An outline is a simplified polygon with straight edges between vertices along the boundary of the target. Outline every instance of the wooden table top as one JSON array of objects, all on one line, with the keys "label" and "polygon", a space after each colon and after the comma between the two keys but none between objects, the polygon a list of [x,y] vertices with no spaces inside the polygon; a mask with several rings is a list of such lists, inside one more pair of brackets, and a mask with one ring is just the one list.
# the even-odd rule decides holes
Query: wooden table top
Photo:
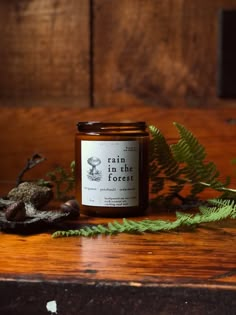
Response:
[{"label": "wooden table top", "polygon": [[[60,315],[73,314],[220,314],[236,314],[236,220],[221,222],[200,227],[193,231],[135,235],[123,234],[112,236],[100,236],[92,238],[76,237],[55,239],[51,237],[52,230],[47,230],[37,234],[27,235],[0,233],[0,314],[51,314],[56,313]],[[209,149],[210,155],[219,167],[224,175],[233,175],[232,182],[235,186],[235,172],[228,160],[236,157],[235,141],[236,127],[230,123],[223,125],[226,120],[236,118],[236,108],[228,111],[212,111],[213,118],[205,130],[201,121],[197,122],[192,118],[193,130],[202,130],[200,137]],[[5,193],[12,181],[20,157],[15,158],[15,165],[12,161],[14,149],[19,155],[18,146],[2,149],[4,156],[10,153],[9,160],[13,166],[8,179],[7,172],[2,171],[5,177],[1,179],[1,192]],[[20,125],[27,116],[40,116],[43,122],[54,122],[53,117],[49,118],[42,115],[43,110],[22,110],[21,115],[16,115],[16,124]],[[44,144],[51,158],[59,153],[53,153],[48,149],[52,139],[45,137],[45,130],[38,136],[39,130],[34,128],[31,135],[32,139],[41,139],[38,144],[40,151]],[[92,224],[105,223],[114,219],[90,218],[84,217],[69,223],[73,227],[88,223]],[[157,211],[144,217],[155,218],[174,219],[174,214],[161,211]],[[8,135],[1,135],[0,144],[17,142],[10,130]],[[182,122],[180,113],[169,111],[170,120]],[[28,153],[35,143],[27,138],[28,147],[22,151],[21,158]],[[65,126],[71,114],[76,114],[71,110],[65,110],[62,125]],[[9,118],[14,113],[4,108],[2,112]],[[206,121],[205,111],[198,111],[199,117]],[[69,140],[70,128],[64,127],[66,136]],[[165,127],[169,137],[173,138],[173,129],[169,130]],[[89,110],[83,114],[85,119],[94,111]],[[152,111],[146,113],[147,119],[154,116]],[[102,109],[97,109],[97,116],[102,115]],[[206,192],[205,198],[212,197],[212,193]],[[25,125],[31,125],[30,121],[26,120]],[[6,120],[1,117],[2,126]],[[22,135],[26,135],[22,127]]]}]

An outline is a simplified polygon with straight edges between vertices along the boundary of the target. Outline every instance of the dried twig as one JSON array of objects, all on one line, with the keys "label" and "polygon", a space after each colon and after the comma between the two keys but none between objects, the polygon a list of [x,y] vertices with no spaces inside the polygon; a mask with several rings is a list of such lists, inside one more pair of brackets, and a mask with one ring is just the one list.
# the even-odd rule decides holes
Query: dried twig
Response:
[{"label": "dried twig", "polygon": [[46,160],[46,158],[37,153],[31,157],[31,158],[27,160],[27,162],[25,166],[22,170],[17,177],[16,184],[17,187],[23,180],[23,177],[26,172],[34,167],[40,163]]}]

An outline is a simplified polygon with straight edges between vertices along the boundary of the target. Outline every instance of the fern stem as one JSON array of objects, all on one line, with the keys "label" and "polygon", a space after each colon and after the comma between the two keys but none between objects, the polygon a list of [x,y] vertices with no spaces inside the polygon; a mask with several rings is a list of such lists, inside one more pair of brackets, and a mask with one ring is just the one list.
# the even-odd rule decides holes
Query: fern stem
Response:
[{"label": "fern stem", "polygon": [[212,185],[208,183],[202,182],[200,182],[198,183],[204,186],[209,187],[215,190],[220,192],[224,191],[225,192],[229,192],[236,193],[236,189],[234,189],[222,186],[223,187],[217,187],[219,188],[215,187],[212,187]]}]

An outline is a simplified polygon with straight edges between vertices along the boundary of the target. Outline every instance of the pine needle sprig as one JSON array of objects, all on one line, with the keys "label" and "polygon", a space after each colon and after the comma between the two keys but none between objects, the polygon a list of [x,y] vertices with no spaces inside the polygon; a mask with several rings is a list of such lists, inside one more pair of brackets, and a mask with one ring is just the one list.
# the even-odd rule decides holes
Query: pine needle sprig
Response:
[{"label": "pine needle sprig", "polygon": [[184,229],[195,228],[200,225],[206,223],[214,222],[222,220],[231,218],[232,219],[236,219],[236,202],[231,200],[210,199],[207,206],[202,206],[199,208],[200,212],[194,215],[178,212],[176,214],[176,220],[172,221],[168,220],[149,220],[147,219],[139,221],[136,221],[125,219],[120,223],[116,221],[108,223],[108,226],[99,225],[91,227],[87,227],[76,230],[60,231],[55,232],[52,236],[54,238],[62,237],[79,236],[90,237],[100,235],[112,235],[122,233],[140,234],[147,233],[156,233],[161,231],[166,232],[179,229]]}]

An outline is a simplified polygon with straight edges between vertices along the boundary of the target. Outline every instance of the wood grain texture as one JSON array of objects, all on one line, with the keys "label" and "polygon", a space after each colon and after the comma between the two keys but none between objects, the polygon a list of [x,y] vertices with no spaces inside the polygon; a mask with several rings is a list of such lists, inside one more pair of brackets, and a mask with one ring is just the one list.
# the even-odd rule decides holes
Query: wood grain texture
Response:
[{"label": "wood grain texture", "polygon": [[65,1],[63,0],[45,0],[41,1],[31,0],[15,1],[1,1],[0,6],[0,57],[1,61],[0,66],[0,96],[1,102],[10,106],[26,104],[30,106],[51,104],[69,106],[76,105],[80,107],[89,107],[89,2],[85,0],[78,1],[74,0]]},{"label": "wood grain texture", "polygon": [[236,8],[235,0],[220,0],[214,1],[208,0],[190,1],[186,0],[168,1],[145,1],[133,0],[129,1],[121,0],[108,1],[104,0],[94,0],[94,84],[95,106],[118,106],[123,103],[130,107],[139,104],[152,104],[167,107],[176,107],[187,106],[191,108],[196,107],[214,107],[227,104],[235,105],[235,100],[225,101],[216,97],[217,73],[218,15],[220,9]]},{"label": "wood grain texture", "polygon": [[[236,258],[235,252],[236,228],[235,222],[229,222],[211,229],[201,229],[195,232],[180,233],[176,232],[168,233],[137,235],[122,234],[118,236],[89,238],[70,238],[52,239],[49,233],[30,236],[24,236],[1,234],[0,263],[1,268],[0,279],[31,278],[38,280],[67,280],[88,283],[92,281],[98,281],[110,283],[115,282],[128,283],[139,286],[164,284],[180,285],[207,285],[211,287],[223,286],[236,288],[236,272],[235,268]],[[81,221],[93,223],[104,222],[100,219],[87,219]],[[159,219],[168,217],[160,214]],[[42,263],[38,262],[39,256]]]},{"label": "wood grain texture", "polygon": [[55,0],[5,1],[0,2],[0,59],[0,103],[10,106],[19,106],[23,104],[29,106],[39,105],[88,107],[92,105],[97,106],[115,106],[155,105],[161,107],[214,107],[224,105],[236,106],[235,100],[223,100],[216,97],[218,58],[217,52],[219,31],[218,26],[218,14],[220,9],[236,9],[235,0],[202,1],[192,2],[186,0],[166,1],[112,0],[76,1]]}]

